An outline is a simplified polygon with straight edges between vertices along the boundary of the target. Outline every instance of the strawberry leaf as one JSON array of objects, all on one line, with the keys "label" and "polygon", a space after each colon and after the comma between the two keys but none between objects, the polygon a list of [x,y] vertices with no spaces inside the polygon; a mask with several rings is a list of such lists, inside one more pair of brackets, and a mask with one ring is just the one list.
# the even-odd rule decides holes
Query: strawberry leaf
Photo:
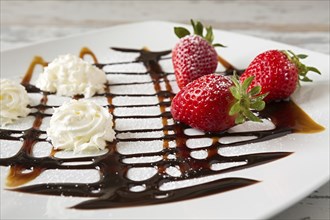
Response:
[{"label": "strawberry leaf", "polygon": [[231,108],[229,112],[229,116],[230,114],[231,116],[236,114],[239,113],[240,109],[240,103],[238,102],[236,102]]},{"label": "strawberry leaf", "polygon": [[194,20],[191,19],[190,22],[191,20],[191,25],[193,26],[194,34],[199,36],[203,37],[203,24],[202,26],[201,22],[197,21],[197,25],[194,21]]},{"label": "strawberry leaf", "polygon": [[249,94],[252,96],[259,94],[261,91],[261,86],[257,86],[253,87],[250,91]]},{"label": "strawberry leaf", "polygon": [[291,62],[297,67],[300,81],[308,82],[312,82],[312,80],[306,76],[309,71],[321,74],[321,73],[317,68],[309,66],[307,66],[300,62],[300,59],[303,59],[307,57],[307,55],[301,54],[296,55],[295,53],[289,50],[282,50],[281,52],[285,54],[290,62]]},{"label": "strawberry leaf", "polygon": [[235,88],[236,86],[238,90],[240,88],[240,84],[238,80],[238,78],[236,72],[237,71],[234,71],[233,76],[231,79],[233,82],[235,86]]},{"label": "strawberry leaf", "polygon": [[204,28],[201,22],[198,21],[195,27],[195,34],[203,37],[203,30]]},{"label": "strawberry leaf", "polygon": [[[219,43],[217,43],[213,44],[214,36],[212,26],[206,27],[205,26],[206,32],[205,37],[204,34],[204,28],[203,24],[199,21],[195,22],[195,21],[191,19],[190,21],[193,28],[193,33],[196,35],[200,36],[204,39],[211,45],[214,47],[225,47],[225,46]],[[186,28],[180,27],[175,27],[174,30],[176,35],[180,38],[184,37],[185,36],[190,35],[190,33]]]},{"label": "strawberry leaf", "polygon": [[235,120],[236,125],[237,124],[241,124],[244,123],[246,119],[245,119],[244,115],[240,114]]},{"label": "strawberry leaf", "polygon": [[206,37],[205,35],[204,39],[207,40],[211,45],[214,39],[213,30],[211,26],[207,27],[206,28]]},{"label": "strawberry leaf", "polygon": [[247,109],[245,109],[244,112],[244,116],[248,119],[255,122],[262,122],[260,118],[253,114],[251,110]]},{"label": "strawberry leaf", "polygon": [[307,67],[307,70],[310,71],[315,72],[321,75],[321,73],[317,68],[313,67]]},{"label": "strawberry leaf", "polygon": [[190,33],[186,28],[180,27],[175,27],[174,30],[175,34],[180,38],[182,38],[188,35],[190,35]]},{"label": "strawberry leaf", "polygon": [[193,19],[190,20],[190,21],[194,31],[195,31],[196,27],[195,29],[196,26],[195,23]]},{"label": "strawberry leaf", "polygon": [[248,93],[248,89],[254,79],[254,75],[246,79],[241,84],[238,80],[236,73],[234,72],[232,79],[234,86],[229,88],[231,93],[235,99],[234,103],[231,107],[228,114],[232,116],[237,115],[234,122],[237,124],[245,122],[247,120],[258,122],[262,122],[260,118],[253,114],[252,110],[260,111],[264,109],[266,104],[262,99],[268,95],[268,93],[264,94],[260,94],[261,90],[262,90],[261,86],[254,86]]},{"label": "strawberry leaf", "polygon": [[248,77],[246,80],[245,79],[242,85],[242,90],[245,91],[246,91],[252,82],[254,78],[254,76],[250,76],[252,77]]},{"label": "strawberry leaf", "polygon": [[227,46],[223,46],[225,45],[218,43],[212,44],[213,47],[225,47]]},{"label": "strawberry leaf", "polygon": [[265,103],[266,102],[262,101],[259,100],[255,102],[250,105],[251,108],[255,110],[260,111],[264,109],[265,107]]},{"label": "strawberry leaf", "polygon": [[231,94],[237,99],[241,99],[241,95],[238,89],[239,88],[232,86],[234,87],[230,87]]},{"label": "strawberry leaf", "polygon": [[254,99],[257,100],[263,100],[269,93],[268,91],[267,93],[261,94],[257,96],[254,96]]},{"label": "strawberry leaf", "polygon": [[308,57],[308,55],[302,54],[297,54],[299,55],[295,55],[300,59],[304,59]]},{"label": "strawberry leaf", "polygon": [[300,77],[300,81],[307,82],[312,82],[312,80],[306,76],[301,78]]}]

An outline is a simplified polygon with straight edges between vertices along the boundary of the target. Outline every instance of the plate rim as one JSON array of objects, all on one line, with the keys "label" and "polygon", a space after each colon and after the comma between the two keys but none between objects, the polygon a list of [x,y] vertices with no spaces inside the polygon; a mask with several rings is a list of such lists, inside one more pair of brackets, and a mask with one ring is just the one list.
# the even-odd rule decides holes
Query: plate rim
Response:
[{"label": "plate rim", "polygon": [[[106,32],[114,28],[119,27],[126,27],[138,25],[145,25],[147,26],[151,24],[155,24],[160,25],[164,24],[169,25],[169,24],[173,26],[178,25],[189,26],[185,24],[176,23],[172,22],[162,21],[152,20],[154,21],[147,21],[128,23],[120,24],[108,27],[90,31],[84,32],[86,33],[73,34],[66,36],[57,38],[53,38],[40,41],[22,46],[17,47],[4,50],[1,51],[1,56],[5,56],[8,53],[13,53],[18,52],[21,50],[26,50],[30,47],[33,47],[42,44],[46,44],[52,42],[57,42],[64,41],[68,39],[76,38],[81,36],[92,35],[103,32]],[[298,47],[284,43],[262,38],[257,37],[249,35],[218,29],[214,30],[231,33],[245,37],[249,37],[253,38],[257,40],[262,40],[271,44],[273,43],[280,44],[284,46],[294,47],[301,49],[305,51],[309,51],[319,56],[325,56],[329,58],[330,56],[327,54],[322,53]],[[310,194],[312,192],[306,192],[305,195],[300,195],[300,198],[296,199],[288,205],[282,205],[285,206],[277,209],[280,209],[272,213],[267,213],[269,214],[263,217],[270,218],[282,211],[286,208],[290,207],[298,201]],[[321,181],[316,181],[319,182],[318,187],[323,185],[328,182],[330,178],[330,173]],[[327,127],[326,131],[329,129]]]}]

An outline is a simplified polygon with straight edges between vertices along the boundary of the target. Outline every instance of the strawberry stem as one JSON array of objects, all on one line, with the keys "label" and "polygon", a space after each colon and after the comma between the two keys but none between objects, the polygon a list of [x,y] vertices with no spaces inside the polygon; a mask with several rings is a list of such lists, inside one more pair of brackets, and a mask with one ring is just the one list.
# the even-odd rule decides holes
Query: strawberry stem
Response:
[{"label": "strawberry stem", "polygon": [[312,82],[312,81],[308,76],[307,78],[307,74],[309,71],[317,73],[321,75],[321,73],[317,68],[309,66],[307,66],[300,62],[301,59],[304,59],[308,57],[308,55],[303,54],[299,54],[297,55],[293,52],[290,50],[282,50],[281,52],[285,54],[290,61],[295,64],[295,65],[298,69],[298,74],[300,82],[301,81],[308,82]]},{"label": "strawberry stem", "polygon": [[230,110],[229,113],[230,116],[237,115],[234,123],[239,124],[243,123],[247,120],[258,122],[262,122],[262,120],[254,114],[251,110],[262,111],[265,107],[265,101],[262,100],[268,95],[268,93],[264,94],[260,94],[261,90],[261,86],[256,86],[248,91],[248,89],[254,78],[254,76],[249,77],[245,79],[243,83],[240,83],[235,72],[232,78],[231,78],[234,84],[230,89],[231,93],[235,99],[235,101]]},{"label": "strawberry stem", "polygon": [[[213,30],[212,26],[206,27],[205,26],[206,33],[204,37],[204,27],[202,23],[198,21],[196,23],[195,21],[191,19],[190,21],[194,31],[194,34],[200,36],[208,42],[208,43],[214,47],[225,47],[225,46],[219,43],[215,43],[213,44],[214,37]],[[180,38],[182,38],[190,34],[189,30],[183,27],[174,27],[174,31],[176,35]]]}]

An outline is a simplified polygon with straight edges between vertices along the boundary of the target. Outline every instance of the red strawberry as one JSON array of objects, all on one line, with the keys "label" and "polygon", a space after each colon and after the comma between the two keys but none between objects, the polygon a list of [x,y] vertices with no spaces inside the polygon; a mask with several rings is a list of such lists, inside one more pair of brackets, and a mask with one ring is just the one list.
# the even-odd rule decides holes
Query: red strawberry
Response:
[{"label": "red strawberry", "polygon": [[215,72],[218,63],[217,58],[217,53],[214,48],[216,46],[223,46],[220,44],[211,44],[214,38],[212,28],[211,26],[206,29],[206,34],[207,35],[203,36],[203,26],[199,21],[195,24],[193,20],[191,20],[192,25],[194,29],[194,35],[190,35],[190,32],[186,29],[181,27],[177,27],[174,29],[177,36],[181,38],[174,48],[172,52],[172,60],[177,82],[180,89],[184,88],[186,84],[204,75],[210,74]]},{"label": "red strawberry", "polygon": [[298,84],[298,80],[305,81],[313,81],[306,76],[308,71],[312,71],[320,74],[319,70],[313,67],[306,66],[299,61],[305,58],[308,56],[302,54],[296,55],[290,51],[270,50],[265,52],[258,55],[251,63],[242,75],[240,79],[242,81],[251,76],[255,77],[251,85],[251,87],[258,85],[262,86],[261,94],[269,93],[265,99],[266,102],[288,98],[295,90]]},{"label": "red strawberry", "polygon": [[243,123],[246,118],[255,121],[262,121],[252,113],[250,109],[261,110],[265,107],[265,103],[262,99],[267,95],[257,95],[261,90],[260,86],[255,87],[249,92],[246,91],[254,77],[248,78],[243,84],[239,84],[236,76],[231,78],[226,76],[214,74],[210,74],[201,77],[186,85],[186,87],[177,94],[172,101],[171,110],[174,120],[190,125],[192,127],[211,132],[217,132],[225,130],[235,125],[235,123]]}]

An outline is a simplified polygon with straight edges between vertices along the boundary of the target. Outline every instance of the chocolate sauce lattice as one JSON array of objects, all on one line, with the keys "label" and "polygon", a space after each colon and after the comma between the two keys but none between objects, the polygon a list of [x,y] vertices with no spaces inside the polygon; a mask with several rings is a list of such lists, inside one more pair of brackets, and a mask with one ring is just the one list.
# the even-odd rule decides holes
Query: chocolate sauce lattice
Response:
[{"label": "chocolate sauce lattice", "polygon": [[[47,105],[49,93],[43,92],[34,86],[30,84],[34,66],[38,64],[45,66],[48,64],[38,56],[33,62],[22,82],[29,93],[42,93],[42,98],[39,105],[29,107],[37,110],[29,115],[34,116],[34,122],[32,127],[26,130],[16,130],[0,129],[0,139],[22,141],[23,144],[18,153],[11,157],[0,159],[0,166],[10,166],[7,183],[11,190],[39,194],[91,197],[91,199],[76,205],[72,208],[81,209],[91,209],[146,205],[162,203],[194,198],[247,186],[260,181],[244,178],[221,178],[201,184],[173,190],[162,190],[161,186],[170,182],[175,182],[210,176],[264,164],[288,156],[292,152],[279,152],[259,153],[236,156],[224,156],[218,153],[224,147],[234,147],[256,142],[261,142],[276,138],[295,132],[302,132],[306,133],[321,131],[322,127],[313,122],[296,104],[291,101],[270,104],[260,115],[264,119],[271,120],[275,125],[274,129],[261,131],[212,133],[188,135],[186,130],[190,128],[182,124],[173,122],[169,109],[172,99],[175,95],[172,89],[173,81],[168,77],[174,73],[164,72],[159,64],[160,60],[168,59],[171,51],[154,52],[143,50],[112,48],[123,53],[137,53],[137,59],[132,61],[102,64],[98,63],[94,54],[85,47],[79,56],[91,55],[95,62],[97,67],[101,68],[136,63],[141,63],[146,67],[146,72],[106,72],[115,76],[119,74],[133,77],[137,75],[149,75],[151,80],[147,82],[133,82],[107,83],[105,94],[99,95],[107,97],[109,111],[113,114],[116,136],[116,141],[107,144],[108,152],[99,156],[64,158],[56,158],[54,149],[48,157],[34,157],[32,151],[36,143],[48,141],[43,136],[45,132],[40,129],[43,119],[52,116],[46,110],[55,106]],[[44,171],[49,169],[70,170],[98,170],[100,177],[99,181],[87,184],[83,183],[45,183],[26,186],[22,185],[36,178]],[[158,152],[121,154],[118,150],[118,145],[130,142],[138,143],[148,143],[160,140],[163,146]],[[117,124],[118,120],[133,119],[148,120],[161,119],[162,127],[158,128],[128,129],[118,129]],[[111,89],[116,86],[143,85],[148,84],[153,85],[154,93],[126,94],[112,93]],[[128,108],[155,107],[160,109],[160,115],[117,115],[115,109]],[[132,180],[127,177],[128,171],[133,168],[145,168],[156,168],[157,173],[147,180]],[[157,103],[149,104],[135,104],[115,105],[112,100],[117,97],[135,97],[139,98],[154,97],[158,99]],[[208,146],[202,146],[192,149],[187,146],[187,140],[209,138],[213,142]],[[221,137],[251,137],[255,138],[229,143],[221,143]],[[142,162],[126,163],[126,159],[143,158],[151,158],[153,157],[159,158],[151,162]],[[204,150],[207,156],[202,159],[197,159],[192,156],[192,151]],[[159,132],[163,135],[138,137],[126,135],[131,134],[153,133],[151,132]],[[179,175],[169,174],[168,169],[173,168],[179,170]],[[232,164],[222,169],[212,169],[212,165],[225,165]],[[84,162],[77,165],[69,165],[74,162]],[[221,74],[230,74],[229,70]],[[77,95],[75,99],[83,98]],[[134,188],[140,188],[137,192]],[[161,85],[165,85],[165,90]],[[23,172],[27,170],[31,172]]]}]

